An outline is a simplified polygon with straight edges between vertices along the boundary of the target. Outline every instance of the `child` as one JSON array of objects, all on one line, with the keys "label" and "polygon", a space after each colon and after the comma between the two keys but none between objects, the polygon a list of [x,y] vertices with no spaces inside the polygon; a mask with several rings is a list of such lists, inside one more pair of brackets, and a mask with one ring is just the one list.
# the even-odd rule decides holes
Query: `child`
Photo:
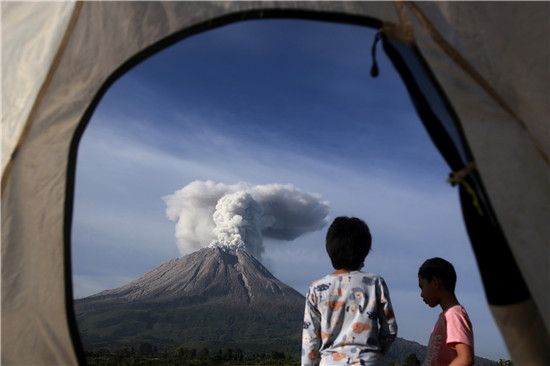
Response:
[{"label": "child", "polygon": [[472,326],[466,311],[459,303],[454,293],[457,276],[452,264],[441,258],[432,258],[424,262],[418,271],[419,286],[421,290],[421,296],[425,303],[432,308],[439,305],[442,311],[435,325],[429,340],[426,359],[422,365],[429,366],[441,366],[450,365],[454,366],[465,365],[473,365],[474,347]]},{"label": "child", "polygon": [[382,277],[360,271],[364,264],[364,260],[370,250],[372,238],[368,226],[359,218],[337,217],[329,227],[326,237],[326,249],[336,271],[312,283],[307,294],[304,318],[302,346],[302,366],[323,365],[375,365],[396,338],[397,327],[387,287]]}]

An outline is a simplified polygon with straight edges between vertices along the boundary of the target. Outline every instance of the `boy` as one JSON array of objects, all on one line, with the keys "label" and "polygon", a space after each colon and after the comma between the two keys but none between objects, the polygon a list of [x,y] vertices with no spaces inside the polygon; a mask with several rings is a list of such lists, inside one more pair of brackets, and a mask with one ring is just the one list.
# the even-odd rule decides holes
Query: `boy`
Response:
[{"label": "boy", "polygon": [[396,337],[397,327],[387,287],[382,277],[360,271],[364,264],[364,260],[370,250],[372,238],[368,226],[359,218],[337,217],[329,227],[326,237],[326,250],[336,271],[312,283],[306,297],[302,345],[302,366],[319,365],[323,366],[344,365],[375,365],[382,357]]},{"label": "boy", "polygon": [[418,272],[419,286],[421,290],[421,296],[425,303],[432,308],[439,305],[442,311],[435,325],[429,340],[426,358],[422,366],[443,366],[450,365],[454,366],[473,365],[474,347],[472,326],[466,311],[459,303],[454,293],[457,275],[452,264],[441,258],[433,258],[425,261],[420,268]]}]

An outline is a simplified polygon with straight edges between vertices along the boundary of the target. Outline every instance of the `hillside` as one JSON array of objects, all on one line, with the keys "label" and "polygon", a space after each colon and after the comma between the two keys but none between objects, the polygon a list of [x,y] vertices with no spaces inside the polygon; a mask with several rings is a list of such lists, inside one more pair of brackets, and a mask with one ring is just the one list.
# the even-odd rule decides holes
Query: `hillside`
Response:
[{"label": "hillside", "polygon": [[300,351],[295,346],[300,343],[304,296],[273,277],[263,265],[245,251],[239,250],[231,252],[218,248],[206,248],[186,256],[165,263],[134,281],[119,288],[105,291],[83,299],[75,300],[75,311],[84,347],[89,351],[102,348],[113,349],[138,345],[145,342],[153,344],[160,348],[173,348],[178,346],[195,347],[232,347],[252,351],[280,350],[290,353]]},{"label": "hillside", "polygon": [[[279,351],[299,357],[305,297],[275,278],[262,264],[244,250],[229,250],[218,248],[205,248],[181,258],[170,260],[126,285],[116,289],[107,290],[86,298],[75,300],[75,311],[83,345],[86,351],[96,351],[102,349],[113,351],[126,348],[138,349],[142,344],[148,344],[159,350],[173,350],[178,347],[200,349],[206,347],[210,349],[232,348],[250,352],[264,352]],[[398,338],[385,359],[386,364],[397,361],[402,362],[411,352],[423,358],[426,352],[425,347],[417,343]],[[497,365],[492,361],[477,359],[475,365]]]}]

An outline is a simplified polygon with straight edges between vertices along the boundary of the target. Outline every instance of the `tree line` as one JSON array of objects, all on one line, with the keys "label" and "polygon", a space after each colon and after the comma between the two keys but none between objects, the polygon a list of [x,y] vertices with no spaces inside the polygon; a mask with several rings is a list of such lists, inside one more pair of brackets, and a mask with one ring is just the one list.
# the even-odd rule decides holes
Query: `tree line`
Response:
[{"label": "tree line", "polygon": [[[187,366],[299,366],[301,361],[293,355],[278,351],[262,352],[246,352],[239,348],[227,348],[210,350],[208,347],[196,348],[179,347],[171,351],[159,351],[156,346],[149,343],[141,343],[136,348],[132,347],[115,350],[102,349],[95,351],[86,352],[86,359],[89,366],[162,366],[166,365]],[[410,354],[401,362],[393,362],[389,366],[420,366],[421,362],[415,354]],[[496,363],[500,366],[513,366],[511,361],[501,359]]]},{"label": "tree line", "polygon": [[277,351],[247,353],[240,349],[225,348],[223,349],[211,350],[206,347],[198,349],[192,348],[179,347],[173,351],[159,351],[153,346],[147,343],[142,343],[137,348],[131,347],[114,351],[104,349],[96,351],[86,352],[86,359],[89,366],[162,366],[166,365],[189,366],[250,366],[254,365],[277,366],[299,366],[301,361],[286,353]]}]

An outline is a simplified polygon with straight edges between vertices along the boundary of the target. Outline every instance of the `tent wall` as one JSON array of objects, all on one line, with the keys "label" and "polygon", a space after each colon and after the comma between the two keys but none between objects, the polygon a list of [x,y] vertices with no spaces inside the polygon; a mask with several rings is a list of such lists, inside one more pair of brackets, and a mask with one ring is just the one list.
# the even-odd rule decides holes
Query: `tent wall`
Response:
[{"label": "tent wall", "polygon": [[[78,139],[103,93],[121,72],[154,51],[195,32],[238,19],[261,17],[261,11],[279,10],[278,15],[289,14],[323,18],[336,14],[360,19],[364,16],[398,24],[395,4],[386,2],[85,2],[81,3],[2,4],[3,145],[2,174],[2,363],[7,364],[76,364],[78,359],[73,342],[77,336],[66,306],[72,301],[70,263],[70,233],[75,162]],[[412,26],[417,44],[456,109],[499,220],[533,296],[534,319],[544,318],[539,333],[547,338],[550,325],[549,280],[550,234],[546,225],[550,210],[550,181],[548,165],[548,141],[549,47],[548,3],[523,5],[515,3],[458,3],[424,3],[402,6],[402,21],[408,20]],[[420,9],[450,43],[478,70],[506,104],[499,103],[434,41],[434,36],[419,19],[415,9]],[[22,59],[31,66],[28,70],[6,78],[10,71],[20,68]],[[34,37],[28,37],[27,24],[35,28]],[[31,18],[37,5],[43,17]],[[499,308],[493,311],[497,318],[507,310]],[[517,312],[512,310],[505,315],[512,320]],[[44,47],[26,47],[39,41]],[[508,343],[515,337],[504,334]],[[509,329],[500,321],[501,330]]]}]

